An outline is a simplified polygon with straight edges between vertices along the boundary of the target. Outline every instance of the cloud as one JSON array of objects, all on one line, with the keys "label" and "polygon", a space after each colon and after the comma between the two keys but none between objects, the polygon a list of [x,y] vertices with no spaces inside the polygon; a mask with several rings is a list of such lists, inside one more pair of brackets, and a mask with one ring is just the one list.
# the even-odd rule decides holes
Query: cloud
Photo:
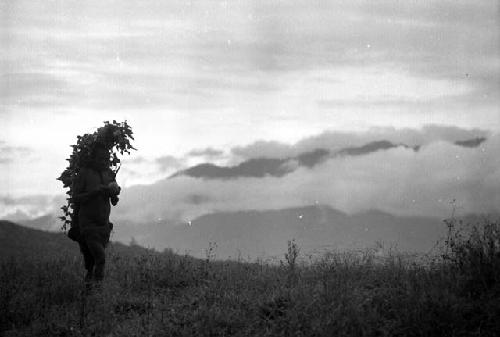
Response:
[{"label": "cloud", "polygon": [[209,147],[208,147],[204,149],[195,149],[186,154],[188,155],[186,156],[197,157],[203,157],[209,159],[214,158],[218,158],[224,155],[224,151],[216,149]]},{"label": "cloud", "polygon": [[129,163],[136,164],[141,164],[147,161],[147,159],[142,156],[137,156],[129,160],[131,162]]},{"label": "cloud", "polygon": [[[142,217],[152,219],[158,212],[164,219],[175,213],[177,217],[190,217],[218,210],[258,209],[299,206],[318,201],[346,211],[354,211],[376,207],[390,212],[438,214],[449,206],[448,201],[454,198],[462,200],[471,211],[493,208],[490,203],[495,200],[495,145],[498,140],[498,134],[479,129],[463,129],[456,127],[429,125],[419,129],[373,128],[363,132],[326,132],[306,138],[293,144],[261,141],[232,149],[226,166],[207,163],[191,167],[191,177],[179,175],[171,179],[161,180],[186,167],[193,153],[189,151],[183,156],[142,157],[133,155],[125,158],[117,181],[125,189],[122,197],[123,207],[118,213],[138,220]],[[2,202],[9,213],[15,212],[19,204],[25,213],[34,214],[39,210],[48,208],[48,203],[41,199],[28,200],[5,196]],[[14,178],[24,180],[26,174],[35,177],[26,187],[25,194],[37,187],[45,178],[41,173],[27,168],[25,173],[13,175],[9,168],[3,178],[8,192]],[[5,154],[30,150],[7,145],[4,141],[0,146]],[[417,181],[421,173],[429,182],[435,176],[441,178],[432,184]],[[377,194],[390,196],[399,191],[391,202],[383,198],[379,201]],[[220,179],[202,180],[194,177],[224,178]],[[149,184],[153,181],[158,181],[152,185],[132,186],[139,184]],[[143,205],[151,200],[151,206]],[[142,193],[141,199],[134,199]],[[260,156],[259,151],[267,156]]]},{"label": "cloud", "polygon": [[122,165],[117,180],[119,184],[123,187],[139,184],[146,184],[163,179],[186,166],[185,158],[168,155],[149,157],[141,156],[134,153],[129,157],[125,157],[120,160]]},{"label": "cloud", "polygon": [[0,195],[0,218],[8,219],[13,217],[17,217],[21,214],[23,214],[27,217],[35,217],[47,214],[48,213],[56,213],[60,212],[59,207],[65,204],[65,197],[62,195],[52,196],[54,195],[38,195],[16,196],[6,195]]},{"label": "cloud", "polygon": [[[417,151],[411,148],[396,147],[359,156],[341,156],[331,157],[310,168],[303,166],[294,167],[292,172],[283,176],[250,177],[228,180],[203,180],[185,176],[164,180],[150,186],[138,186],[125,190],[117,216],[138,221],[153,221],[158,218],[169,219],[172,224],[216,211],[226,211],[275,209],[316,204],[324,204],[349,213],[377,209],[398,215],[431,215],[445,218],[450,214],[452,207],[451,202],[455,200],[461,214],[472,213],[498,212],[500,203],[500,158],[496,155],[500,149],[500,134],[493,134],[477,147],[464,147],[444,139],[429,141]],[[405,139],[412,139],[422,134],[416,133],[403,135]],[[201,196],[202,203],[192,202],[191,195]],[[462,134],[457,130],[444,129],[453,134]],[[426,131],[431,134],[432,128]]]},{"label": "cloud", "polygon": [[161,172],[170,171],[176,169],[178,169],[183,166],[183,161],[173,156],[167,155],[165,156],[159,157],[155,159],[156,164],[158,164]]},{"label": "cloud", "polygon": [[13,162],[16,158],[25,157],[33,153],[33,150],[28,147],[22,146],[15,146],[9,145],[4,141],[0,141],[0,164],[9,164]]},{"label": "cloud", "polygon": [[287,144],[282,143],[275,141],[258,141],[249,145],[243,146],[236,146],[231,149],[231,154],[236,157],[245,159],[256,158],[279,158],[284,159],[290,155],[292,146]]},{"label": "cloud", "polygon": [[334,153],[351,148],[359,148],[371,143],[373,147],[374,142],[385,141],[389,142],[395,145],[402,144],[411,147],[420,146],[424,146],[437,141],[444,141],[452,143],[457,141],[462,142],[477,138],[486,138],[490,136],[490,131],[474,128],[470,129],[466,129],[453,126],[439,125],[426,125],[419,129],[411,128],[377,127],[373,127],[365,131],[357,132],[335,131],[326,131],[318,135],[311,136],[303,139],[293,144],[287,144],[274,141],[258,141],[249,145],[236,147],[230,151],[240,161],[261,157],[268,158],[284,158],[295,157],[303,153],[311,152],[320,149],[324,149]]},{"label": "cloud", "polygon": [[[29,107],[42,110],[95,109],[173,109],[190,112],[239,107],[248,112],[264,107],[264,111],[277,117],[288,102],[299,109],[294,99],[317,102],[324,110],[344,104],[344,108],[359,107],[360,101],[365,101],[363,109],[376,105],[387,110],[397,103],[416,114],[414,106],[433,98],[440,107],[451,98],[456,99],[462,112],[471,116],[475,111],[465,112],[472,102],[490,110],[499,104],[499,38],[498,2],[485,0],[479,3],[444,1],[403,3],[396,1],[309,2],[304,0],[291,3],[276,1],[251,3],[218,1],[204,2],[171,1],[162,3],[133,1],[121,4],[93,0],[83,6],[58,1],[43,3],[23,1],[4,5],[6,14],[2,26],[2,39],[7,43],[0,56],[4,64],[1,103],[14,112]],[[345,92],[355,97],[336,97],[336,92],[343,87]],[[304,94],[303,86],[321,95]],[[384,91],[393,97],[383,97]]]},{"label": "cloud", "polygon": [[[238,147],[230,151],[237,156],[228,162],[233,162],[246,155],[256,155],[256,158],[248,158],[235,165],[221,166],[210,163],[202,163],[180,171],[170,177],[175,178],[183,175],[197,178],[210,179],[235,179],[245,177],[263,177],[268,176],[281,177],[291,173],[300,167],[312,168],[330,158],[341,156],[354,156],[365,155],[375,152],[401,147],[418,151],[421,147],[436,141],[446,141],[464,147],[477,147],[486,140],[487,131],[479,130],[466,130],[454,127],[429,125],[420,130],[399,130],[399,139],[409,140],[411,145],[401,142],[392,142],[385,139],[396,139],[390,129],[371,130],[380,140],[373,140],[365,133],[364,138],[367,143],[359,145],[352,139],[357,135],[352,133],[334,134],[330,135],[335,140],[329,144],[323,143],[324,148],[316,148],[312,150],[301,147],[299,142],[293,146],[280,145],[275,142],[268,143],[260,141],[250,145],[246,148]],[[270,156],[276,149],[280,150],[278,159]],[[311,140],[318,139],[324,135],[305,140],[315,144]],[[299,152],[300,150],[305,151],[291,156],[292,151]],[[346,141],[352,141],[355,146],[347,145]],[[345,147],[338,147],[340,144],[346,144]],[[260,150],[263,155],[255,150]],[[415,139],[415,135],[420,136]]]},{"label": "cloud", "polygon": [[[36,148],[42,151],[52,148],[55,139],[66,143],[74,123],[94,127],[88,120],[104,115],[133,116],[140,131],[148,161],[123,166],[123,179],[128,178],[126,185],[149,182],[165,177],[173,160],[155,163],[155,156],[173,154],[177,159],[191,149],[235,147],[225,158],[184,156],[186,166],[209,160],[220,166],[235,166],[254,158],[287,159],[320,149],[331,151],[362,146],[374,141],[386,140],[394,144],[431,146],[441,140],[465,142],[478,137],[489,137],[484,131],[447,128],[401,129],[433,122],[500,131],[498,108],[500,101],[499,23],[497,1],[430,1],[420,2],[382,1],[370,2],[357,0],[336,2],[314,1],[218,1],[198,2],[175,0],[166,2],[146,1],[111,2],[91,0],[82,4],[64,1],[37,2],[21,0],[1,3],[0,39],[4,47],[0,51],[0,123],[9,127],[9,144],[28,144],[37,140]],[[55,165],[43,165],[44,176],[38,171],[34,183],[18,176],[3,177],[1,185],[11,189],[45,191]],[[12,153],[0,155],[0,165],[31,175],[30,169]],[[327,132],[317,137],[321,129],[364,130],[375,125],[394,125],[395,129],[383,128],[362,132]],[[303,169],[299,161],[289,160],[283,167],[294,174]],[[38,136],[26,141],[18,135],[24,126]],[[60,127],[54,138],[43,136],[56,125]],[[165,146],[161,153],[156,149],[160,138]],[[256,140],[265,140],[245,147]]]},{"label": "cloud", "polygon": [[65,79],[59,77],[49,73],[39,72],[30,72],[29,71],[14,73],[4,73],[2,83],[0,87],[2,92],[0,99],[0,105],[5,107],[12,106],[14,107],[19,106],[45,107],[57,104],[62,102],[60,97],[65,96],[67,99],[75,96],[75,94],[68,92],[68,84]]}]

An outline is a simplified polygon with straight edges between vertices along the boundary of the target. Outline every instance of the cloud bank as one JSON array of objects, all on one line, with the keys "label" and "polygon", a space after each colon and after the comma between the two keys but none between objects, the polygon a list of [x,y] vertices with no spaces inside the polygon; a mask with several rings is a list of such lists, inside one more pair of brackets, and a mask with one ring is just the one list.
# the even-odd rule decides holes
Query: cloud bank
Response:
[{"label": "cloud bank", "polygon": [[[261,210],[286,208],[318,204],[325,205],[350,213],[376,209],[399,215],[411,215],[447,217],[455,206],[461,214],[500,212],[500,135],[489,131],[432,125],[419,129],[374,128],[366,132],[327,132],[290,144],[260,141],[246,146],[225,150],[213,149],[188,153],[183,157],[159,157],[151,159],[136,157],[123,164],[119,179],[123,181],[126,177],[148,175],[156,176],[168,169],[186,165],[190,157],[217,158],[222,153],[230,153],[225,165],[236,163],[234,167],[256,169],[247,163],[260,163],[256,158],[267,158],[264,163],[277,162],[286,174],[246,176],[236,175],[229,179],[205,179],[181,175],[146,185],[125,185],[119,205],[111,214],[115,221],[160,222],[172,225],[189,221],[201,215],[218,211]],[[54,197],[46,195],[15,197],[3,194],[0,199],[1,217],[28,218],[52,212],[59,213],[59,208],[64,202],[64,196]],[[376,139],[384,139],[392,144],[405,143],[409,146],[386,146],[377,150],[345,155],[313,155],[312,149],[328,149],[332,153],[346,149],[364,149],[363,145]],[[278,158],[295,158],[286,161]],[[418,152],[411,146],[418,146]]]},{"label": "cloud bank", "polygon": [[314,151],[316,149],[327,149],[331,152],[336,152],[348,148],[365,146],[367,144],[383,140],[388,141],[394,144],[404,144],[410,147],[420,146],[425,146],[433,142],[440,141],[444,141],[452,143],[457,141],[461,142],[479,138],[489,137],[490,131],[479,129],[466,129],[454,126],[436,125],[425,125],[421,128],[372,127],[366,131],[355,132],[327,131],[320,134],[305,138],[294,144],[287,144],[274,141],[259,141],[246,146],[241,146],[232,148],[231,152],[235,161],[241,161],[256,158],[281,158],[294,157],[306,152]]},{"label": "cloud bank", "polygon": [[[454,204],[461,213],[483,213],[500,211],[500,159],[497,154],[500,150],[500,134],[488,134],[487,139],[474,148],[453,143],[484,135],[484,131],[437,127],[433,126],[420,130],[377,129],[364,134],[328,133],[302,141],[288,148],[288,153],[296,153],[319,145],[339,148],[345,145],[381,137],[395,141],[417,142],[423,145],[417,150],[405,147],[397,147],[355,156],[333,156],[311,167],[302,166],[294,168],[293,172],[279,177],[270,176],[241,178],[229,180],[209,180],[183,176],[163,180],[151,185],[135,186],[125,190],[121,202],[115,216],[119,219],[138,221],[165,221],[171,224],[186,221],[203,214],[219,211],[233,211],[255,209],[275,209],[316,204],[323,204],[350,213],[376,209],[399,215],[449,216]],[[255,147],[265,148],[264,141],[233,151],[241,156],[250,157],[256,156]],[[270,143],[268,154],[277,148],[277,143]]]},{"label": "cloud bank", "polygon": [[19,197],[14,197],[7,195],[0,195],[0,219],[4,218],[16,221],[29,219],[49,214],[55,214],[59,212],[59,207],[65,204],[65,196],[39,195],[31,195]]}]

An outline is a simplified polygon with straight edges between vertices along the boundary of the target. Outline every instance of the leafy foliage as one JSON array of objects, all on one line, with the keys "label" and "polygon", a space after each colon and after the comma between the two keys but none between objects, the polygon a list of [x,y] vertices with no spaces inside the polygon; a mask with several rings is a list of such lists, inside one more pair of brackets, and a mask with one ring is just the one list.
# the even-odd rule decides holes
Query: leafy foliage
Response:
[{"label": "leafy foliage", "polygon": [[73,150],[71,155],[67,160],[69,164],[57,179],[63,183],[63,187],[70,189],[66,192],[67,196],[67,204],[61,207],[64,215],[59,218],[63,221],[62,229],[66,230],[68,225],[72,225],[74,213],[74,205],[72,201],[73,192],[72,189],[72,183],[82,168],[88,166],[91,161],[91,157],[96,144],[103,144],[110,153],[109,161],[110,167],[115,174],[117,174],[121,166],[118,154],[122,155],[125,153],[130,154],[130,150],[136,150],[131,144],[130,140],[134,140],[132,130],[127,121],[120,123],[115,120],[111,122],[105,121],[103,126],[97,129],[94,133],[77,136],[77,143],[71,146]]}]

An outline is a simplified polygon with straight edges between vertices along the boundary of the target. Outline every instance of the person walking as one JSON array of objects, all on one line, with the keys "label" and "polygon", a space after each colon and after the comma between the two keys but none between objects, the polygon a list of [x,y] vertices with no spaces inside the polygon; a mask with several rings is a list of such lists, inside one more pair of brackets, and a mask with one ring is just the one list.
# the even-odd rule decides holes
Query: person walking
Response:
[{"label": "person walking", "polygon": [[81,169],[73,182],[72,191],[72,201],[75,206],[75,212],[74,216],[79,228],[79,233],[78,242],[83,255],[85,268],[87,272],[84,280],[89,284],[94,281],[100,282],[104,277],[105,261],[105,248],[108,244],[112,225],[109,220],[111,209],[111,203],[114,207],[118,202],[118,197],[121,189],[116,182],[115,178],[115,174],[110,168],[110,153],[104,144],[96,143],[92,151],[90,162]]}]

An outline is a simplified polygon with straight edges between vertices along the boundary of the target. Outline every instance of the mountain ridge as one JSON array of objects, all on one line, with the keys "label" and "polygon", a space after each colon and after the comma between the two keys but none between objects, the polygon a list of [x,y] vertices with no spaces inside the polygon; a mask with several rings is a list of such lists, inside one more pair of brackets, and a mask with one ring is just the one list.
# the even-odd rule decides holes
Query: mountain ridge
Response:
[{"label": "mountain ridge", "polygon": [[[342,156],[358,156],[367,155],[379,151],[384,151],[400,147],[418,152],[422,145],[416,145],[412,146],[402,143],[396,143],[386,140],[379,140],[366,143],[365,145],[352,147],[346,147],[333,152],[325,148],[318,148],[300,153],[296,156],[284,158],[278,158],[260,157],[248,159],[234,166],[221,166],[210,163],[202,163],[174,173],[168,179],[184,176],[206,179],[233,179],[243,177],[263,177],[268,176],[281,177],[293,172],[298,167],[302,167],[311,168],[330,158]],[[468,148],[478,147],[482,143],[488,139],[484,137],[478,137],[473,139],[459,140],[452,143],[455,145]]]},{"label": "mountain ridge", "polygon": [[379,242],[398,246],[401,250],[425,252],[432,248],[445,233],[445,226],[441,218],[421,216],[399,216],[377,210],[371,210],[354,214],[348,214],[325,205],[311,205],[307,206],[272,210],[251,210],[227,212],[216,212],[203,215],[189,221],[171,226],[161,222],[140,224],[126,223],[118,224],[116,236],[118,240],[125,240],[133,236],[134,228],[141,228],[141,235],[136,238],[141,245],[154,247],[160,250],[168,248],[181,253],[188,252],[198,257],[203,257],[207,248],[212,244],[216,244],[219,258],[227,258],[242,255],[254,258],[258,257],[279,255],[285,250],[287,241],[294,239],[307,251],[327,246],[334,250],[359,249],[370,247]]},{"label": "mountain ridge", "polygon": [[[227,212],[216,212],[203,215],[187,222],[170,225],[164,221],[141,223],[126,221],[115,222],[115,228],[111,240],[123,243],[136,242],[144,247],[154,248],[159,251],[169,249],[181,254],[188,253],[197,257],[205,257],[206,251],[211,245],[216,245],[216,255],[223,259],[241,256],[253,258],[276,256],[281,255],[286,249],[287,241],[294,239],[303,250],[304,254],[320,250],[347,250],[368,248],[380,243],[408,252],[428,252],[446,233],[446,226],[441,218],[426,216],[400,216],[374,209],[353,214],[349,214],[324,205],[315,204],[306,206],[271,210],[251,210]],[[61,232],[57,233],[37,230],[41,242],[45,240],[47,235],[55,235],[57,246],[61,245],[63,251],[74,250],[78,247]],[[35,230],[23,226],[19,235],[8,237],[1,235],[0,246],[7,247],[17,241],[17,245],[22,244],[23,233]],[[461,217],[465,223],[480,223],[484,217],[472,214]],[[34,250],[43,253],[38,244],[29,243],[21,246],[20,252]],[[0,235],[5,223],[12,223],[8,221],[0,221]],[[35,227],[36,219],[29,223]],[[48,217],[41,217],[42,222]]]}]

